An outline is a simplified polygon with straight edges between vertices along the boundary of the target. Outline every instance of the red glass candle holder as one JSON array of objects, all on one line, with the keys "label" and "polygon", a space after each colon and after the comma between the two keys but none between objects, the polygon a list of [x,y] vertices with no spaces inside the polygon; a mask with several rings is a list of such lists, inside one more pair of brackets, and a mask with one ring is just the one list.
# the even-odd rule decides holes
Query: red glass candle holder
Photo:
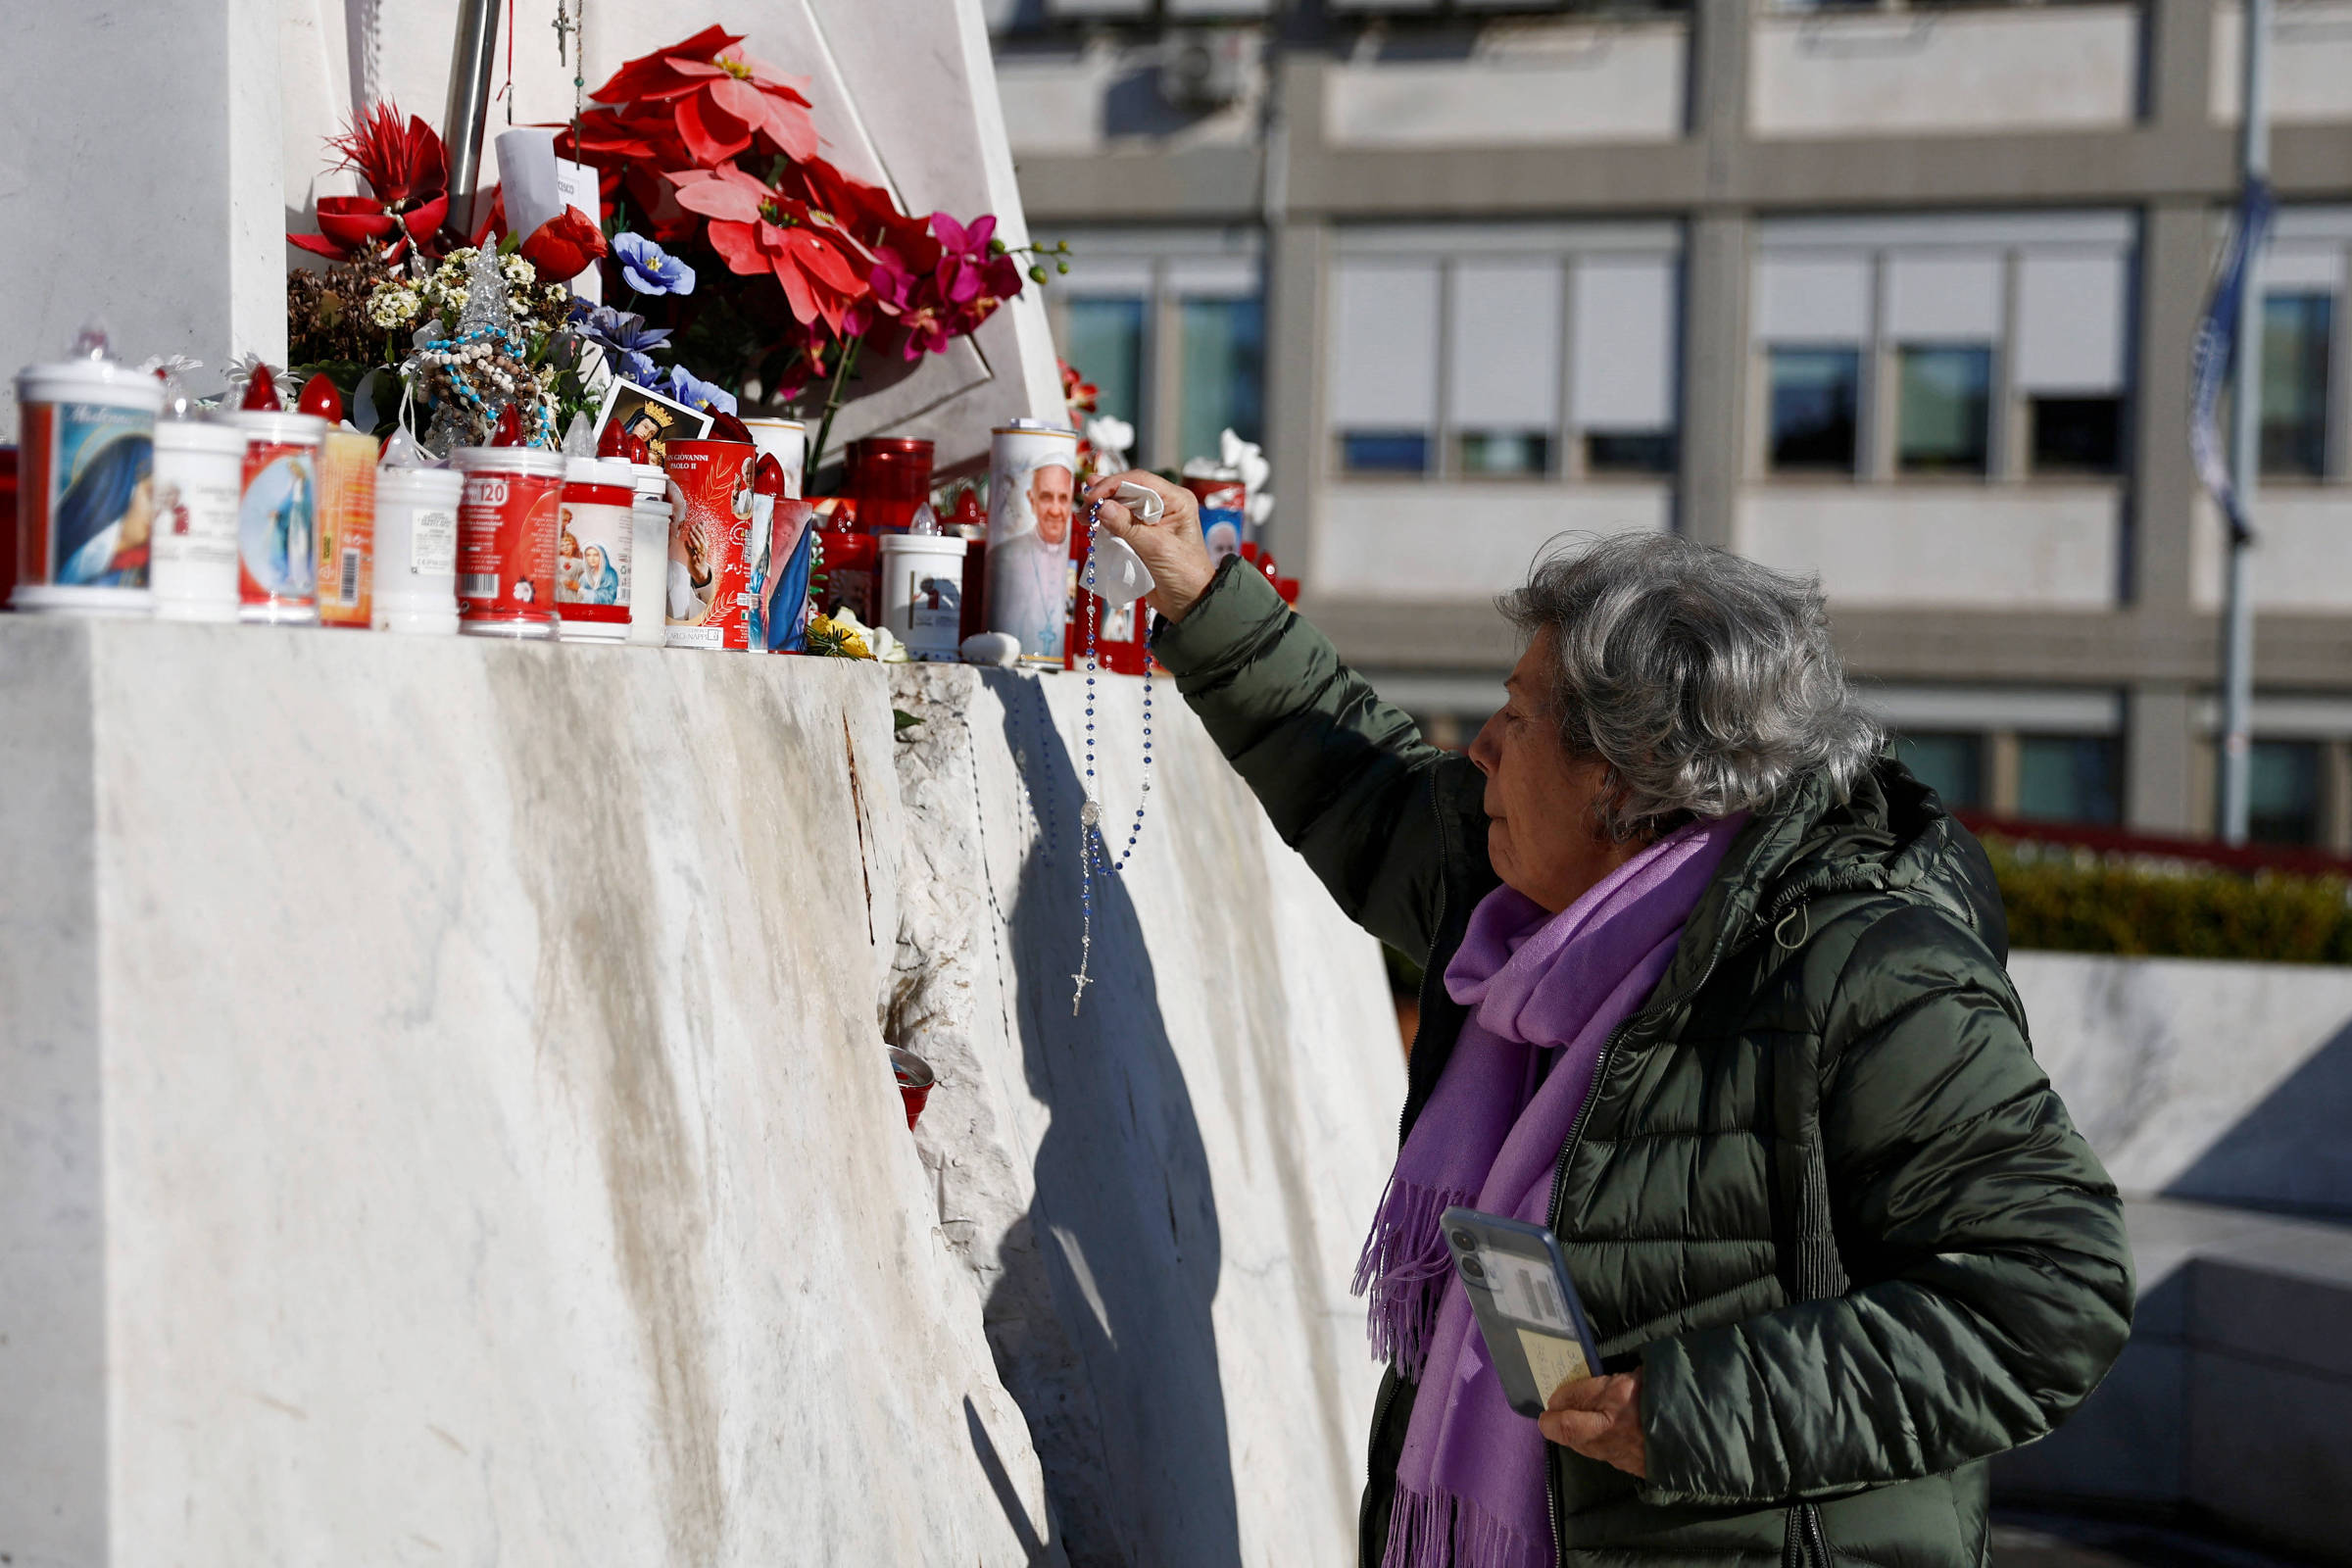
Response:
[{"label": "red glass candle holder", "polygon": [[917,508],[927,501],[931,487],[935,445],[928,439],[875,437],[852,443],[848,455],[851,493],[858,501],[858,516],[865,532],[904,531],[909,524]]}]

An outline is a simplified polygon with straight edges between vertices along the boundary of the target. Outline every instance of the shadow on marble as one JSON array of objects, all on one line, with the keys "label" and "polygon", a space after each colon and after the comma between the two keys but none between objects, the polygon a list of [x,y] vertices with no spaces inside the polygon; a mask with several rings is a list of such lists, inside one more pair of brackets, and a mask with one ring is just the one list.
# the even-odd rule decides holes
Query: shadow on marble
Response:
[{"label": "shadow on marble", "polygon": [[[1028,1415],[1071,1564],[1237,1563],[1242,1555],[1227,1417],[1212,1310],[1222,1264],[1221,1235],[1207,1153],[1183,1072],[1162,1018],[1155,972],[1126,878],[1097,872],[1093,885],[1091,984],[1075,1016],[1068,1006],[1081,951],[1079,766],[1049,721],[1036,683],[992,671],[986,676],[1004,705],[1005,745],[1028,758],[1027,776],[1049,831],[1024,863],[1009,914],[1011,959],[1022,977],[1016,1021],[1027,1086],[1052,1116],[1034,1158],[1034,1203],[1002,1250],[1004,1268],[987,1306],[990,1325],[1025,1324],[1023,1351],[999,1366]],[[1080,1377],[1024,1389],[1021,1366],[1039,1353],[1038,1329],[1049,1321],[1062,1326],[1061,1355],[1082,1368]]]},{"label": "shadow on marble", "polygon": [[2166,1197],[2339,1219],[2352,1218],[2352,1145],[2343,1134],[2352,1123],[2352,1022],[2347,1022],[2247,1113],[2237,1120],[2165,1190]]},{"label": "shadow on marble", "polygon": [[1018,1490],[973,1400],[967,1395],[961,1403],[974,1453],[1030,1567],[1037,1568],[1054,1561],[1048,1540],[1031,1517],[1019,1494]]}]

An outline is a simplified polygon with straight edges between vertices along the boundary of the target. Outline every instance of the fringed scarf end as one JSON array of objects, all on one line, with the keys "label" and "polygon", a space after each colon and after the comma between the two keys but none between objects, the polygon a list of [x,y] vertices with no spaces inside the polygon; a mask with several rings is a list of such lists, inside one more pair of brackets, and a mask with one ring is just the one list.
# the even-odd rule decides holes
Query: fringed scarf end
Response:
[{"label": "fringed scarf end", "polygon": [[1368,1336],[1374,1357],[1411,1378],[1419,1378],[1452,1263],[1438,1221],[1445,1208],[1473,1201],[1473,1194],[1428,1189],[1392,1176],[1362,1250],[1351,1286],[1352,1295],[1369,1296]]},{"label": "fringed scarf end", "polygon": [[1447,1493],[1417,1494],[1399,1488],[1395,1495],[1382,1568],[1548,1568],[1552,1555],[1470,1500]]}]

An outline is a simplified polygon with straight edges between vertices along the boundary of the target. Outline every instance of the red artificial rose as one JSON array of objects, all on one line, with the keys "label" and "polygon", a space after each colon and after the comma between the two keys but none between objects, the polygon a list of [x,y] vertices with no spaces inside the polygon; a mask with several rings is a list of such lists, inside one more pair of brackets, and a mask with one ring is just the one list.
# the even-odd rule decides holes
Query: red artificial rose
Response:
[{"label": "red artificial rose", "polygon": [[567,281],[607,255],[609,247],[601,230],[576,209],[567,206],[556,217],[543,223],[519,245],[519,254],[550,281]]}]

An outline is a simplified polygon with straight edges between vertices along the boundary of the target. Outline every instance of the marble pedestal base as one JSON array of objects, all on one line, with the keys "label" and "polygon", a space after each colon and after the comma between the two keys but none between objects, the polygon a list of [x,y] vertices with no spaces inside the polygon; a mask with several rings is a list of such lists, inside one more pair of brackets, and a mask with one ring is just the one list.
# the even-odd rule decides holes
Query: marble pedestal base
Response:
[{"label": "marble pedestal base", "polygon": [[1028,1562],[1058,1559],[1027,1425],[997,1378],[971,1278],[947,1241],[885,1057],[876,1005],[894,950],[899,820],[885,682],[872,665],[252,628],[0,620],[0,1547],[16,1564]]},{"label": "marble pedestal base", "polygon": [[[1377,1380],[1347,1280],[1392,1157],[1403,1069],[1376,944],[1347,923],[1162,681],[1149,815],[1127,874],[1096,888],[1091,989],[1071,1014],[1086,690],[1080,677],[740,656],[0,615],[0,1551],[16,1563],[1203,1564],[1345,1561],[1352,1549],[1362,1436]],[[1107,678],[1097,690],[1098,779],[1114,823],[1142,801],[1140,683]],[[883,1054],[886,1040],[931,1056],[940,1080],[911,1138]]]}]

